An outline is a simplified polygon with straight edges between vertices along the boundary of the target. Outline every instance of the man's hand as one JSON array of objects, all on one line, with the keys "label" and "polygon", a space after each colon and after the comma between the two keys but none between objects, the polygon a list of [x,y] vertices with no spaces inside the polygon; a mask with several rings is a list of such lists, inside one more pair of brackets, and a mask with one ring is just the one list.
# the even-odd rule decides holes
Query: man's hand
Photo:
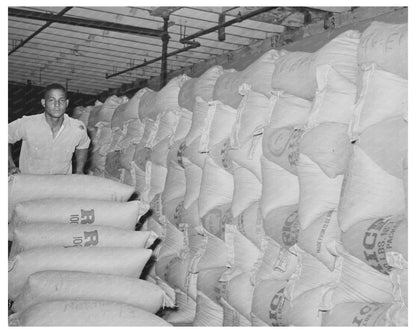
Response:
[{"label": "man's hand", "polygon": [[9,175],[17,174],[21,173],[21,172],[19,168],[15,166],[10,166],[8,172]]},{"label": "man's hand", "polygon": [[11,175],[21,173],[20,169],[16,167],[16,166],[13,159],[12,154],[12,144],[9,143],[8,146],[8,175]]}]

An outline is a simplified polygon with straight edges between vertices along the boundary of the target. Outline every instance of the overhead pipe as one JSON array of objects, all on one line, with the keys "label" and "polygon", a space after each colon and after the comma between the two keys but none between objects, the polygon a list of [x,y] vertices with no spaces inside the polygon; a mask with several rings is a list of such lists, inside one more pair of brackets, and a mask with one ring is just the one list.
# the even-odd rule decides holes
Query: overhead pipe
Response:
[{"label": "overhead pipe", "polygon": [[[123,74],[132,70],[149,65],[150,64],[161,60],[163,56],[159,56],[161,57],[158,57],[148,61],[144,61],[143,63],[130,68],[116,73],[110,74],[106,74],[106,79]],[[167,58],[198,47],[201,46],[199,42],[192,42],[192,43],[185,47],[172,52],[166,54],[166,58]]]},{"label": "overhead pipe", "polygon": [[262,8],[255,10],[254,11],[247,14],[241,15],[240,14],[235,18],[222,24],[203,30],[191,35],[184,37],[179,40],[182,43],[189,43],[191,40],[204,35],[208,34],[217,30],[240,22],[257,15],[271,10],[276,8],[278,7],[262,7]]},{"label": "overhead pipe", "polygon": [[37,20],[60,23],[65,24],[85,27],[124,33],[137,34],[155,37],[161,37],[163,33],[162,30],[139,27],[128,25],[108,22],[104,21],[87,19],[75,17],[61,16],[40,12],[20,9],[12,8],[8,8],[8,15],[18,17]]},{"label": "overhead pipe", "polygon": [[163,88],[167,82],[167,60],[168,48],[168,44],[170,37],[168,33],[169,14],[165,14],[167,15],[163,15],[164,25],[163,24],[162,45],[162,50],[161,69],[161,73],[160,88]]},{"label": "overhead pipe", "polygon": [[[23,46],[41,32],[52,24],[54,22],[47,22],[47,23],[33,33],[29,36],[13,49],[8,53],[9,56]],[[74,7],[65,7],[64,9],[57,14],[55,15],[59,16],[62,16],[71,9]]]}]

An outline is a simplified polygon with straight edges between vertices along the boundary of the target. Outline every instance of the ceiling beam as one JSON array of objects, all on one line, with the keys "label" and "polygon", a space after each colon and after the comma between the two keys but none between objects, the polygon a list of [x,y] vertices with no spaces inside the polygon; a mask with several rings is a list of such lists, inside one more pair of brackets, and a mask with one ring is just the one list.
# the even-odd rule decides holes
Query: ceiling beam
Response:
[{"label": "ceiling beam", "polygon": [[[146,66],[157,61],[162,60],[162,56],[161,56],[148,61],[145,61],[141,64],[134,66],[130,68],[117,73],[114,73],[110,75],[106,74],[106,79],[119,75],[138,68]],[[200,43],[196,42],[194,42],[183,48],[166,54],[165,57],[170,57],[189,50],[192,49],[196,48],[200,46]]]},{"label": "ceiling beam", "polygon": [[341,6],[333,7],[321,7],[313,6],[311,7],[307,7],[310,8],[315,9],[328,12],[340,13],[350,11],[351,9],[351,7],[339,7]]},{"label": "ceiling beam", "polygon": [[243,21],[252,17],[271,10],[277,7],[261,7],[261,8],[253,11],[249,13],[243,15],[239,15],[235,18],[224,23],[198,32],[180,39],[181,44],[182,43],[189,43],[191,40],[204,35],[208,34],[217,30],[234,24]]},{"label": "ceiling beam", "polygon": [[118,32],[124,33],[135,34],[157,37],[161,37],[163,31],[161,30],[145,28],[122,24],[114,23],[106,21],[94,20],[74,17],[62,16],[40,12],[20,9],[14,8],[8,8],[8,15],[23,18],[66,24],[85,27]]},{"label": "ceiling beam", "polygon": [[[53,22],[47,22],[47,23],[42,26],[42,27],[38,29],[14,48],[7,54],[10,56],[12,54],[21,47],[23,46],[29,41],[36,36],[45,29],[50,26]],[[62,16],[71,9],[74,7],[65,7],[64,9],[57,14],[57,16]]]},{"label": "ceiling beam", "polygon": [[[239,6],[219,7],[213,7],[197,7],[198,10],[202,10],[207,12],[219,14],[222,13],[226,14],[227,16],[236,17],[240,15],[244,15],[253,11],[262,7],[243,7]],[[249,19],[251,20],[269,24],[276,25],[277,19],[276,21],[276,16],[275,12],[281,7],[278,7],[270,12],[261,13]],[[194,9],[194,7],[185,7],[187,8]]]},{"label": "ceiling beam", "polygon": [[168,16],[172,13],[182,8],[183,7],[156,7],[155,9],[151,10],[149,14],[152,16],[159,16],[163,18]]}]

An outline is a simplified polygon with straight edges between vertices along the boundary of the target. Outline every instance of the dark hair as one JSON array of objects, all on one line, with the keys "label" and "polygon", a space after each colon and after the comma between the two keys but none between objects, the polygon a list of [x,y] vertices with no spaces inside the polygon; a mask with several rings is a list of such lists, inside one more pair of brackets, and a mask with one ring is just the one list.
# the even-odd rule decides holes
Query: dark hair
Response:
[{"label": "dark hair", "polygon": [[45,87],[44,94],[44,98],[46,98],[48,92],[52,90],[60,90],[64,92],[66,97],[66,89],[61,85],[57,83],[53,83]]}]

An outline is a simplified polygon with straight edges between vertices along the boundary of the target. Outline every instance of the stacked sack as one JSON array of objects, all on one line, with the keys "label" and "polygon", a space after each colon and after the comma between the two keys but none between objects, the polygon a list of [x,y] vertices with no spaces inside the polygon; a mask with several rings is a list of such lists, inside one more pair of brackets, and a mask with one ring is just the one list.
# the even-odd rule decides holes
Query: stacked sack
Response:
[{"label": "stacked sack", "polygon": [[[262,142],[262,154],[260,158],[263,185],[259,204],[260,208],[259,213],[265,235],[259,256],[254,269],[254,273],[252,278],[254,286],[250,318],[252,326],[289,326],[288,316],[292,298],[291,292],[296,286],[299,290],[317,271],[309,273],[305,267],[314,267],[308,263],[313,258],[309,256],[302,260],[306,256],[300,257],[299,250],[293,248],[297,242],[299,230],[298,208],[299,196],[299,181],[296,168],[297,151],[304,124],[311,107],[310,101],[283,91],[274,91],[275,102],[269,123],[265,126]],[[325,281],[324,277],[320,275],[319,280]],[[295,274],[298,270],[304,275]],[[317,266],[322,268],[322,264]]]},{"label": "stacked sack", "polygon": [[128,99],[126,96],[120,97],[113,95],[106,99],[99,109],[97,108],[92,112],[90,114],[88,122],[88,131],[91,139],[90,154],[90,159],[89,174],[104,177],[106,166],[107,154],[112,152],[116,149],[113,144],[113,132],[111,126],[112,117],[118,107],[127,103]]},{"label": "stacked sack", "polygon": [[[163,192],[155,194],[150,204],[152,214],[146,221],[145,226],[148,230],[152,230],[157,233],[162,241],[160,245],[155,249],[155,255],[157,262],[168,262],[181,252],[184,241],[181,232],[176,229],[175,217],[177,204],[182,201],[185,193],[185,174],[179,160],[178,150],[191,125],[192,115],[190,111],[181,108],[179,117],[174,134],[167,137],[163,142],[164,148],[161,155],[159,151],[152,156],[151,162],[156,164],[156,167],[162,167],[166,164],[166,177]],[[167,283],[164,279],[159,276],[162,274],[156,274],[156,264],[153,271],[148,278],[152,279],[166,291],[173,301],[177,299],[175,289]],[[174,236],[179,236],[179,239]]]},{"label": "stacked sack", "polygon": [[[357,233],[350,236],[349,242],[356,251],[346,250],[345,233],[341,239],[343,227],[343,214],[356,215],[359,206],[372,191],[374,184],[366,186],[356,202],[348,206],[349,212],[345,211],[343,199],[351,178],[349,170],[354,159],[355,146],[350,145],[350,140],[356,143],[357,138],[348,131],[355,128],[354,115],[362,102],[356,99],[356,81],[348,78],[357,77],[358,69],[356,61],[344,62],[349,47],[353,56],[352,46],[358,47],[358,40],[350,31],[330,41],[323,49],[340,39],[345,48],[338,64],[331,58],[332,63],[315,65],[316,81],[316,90],[311,109],[297,135],[289,129],[279,134],[270,134],[266,144],[278,165],[297,175],[299,183],[298,226],[294,218],[287,219],[281,232],[280,240],[298,242],[288,250],[297,256],[297,268],[287,284],[268,281],[261,284],[255,294],[252,311],[257,324],[307,326],[336,325],[401,325],[406,324],[404,304],[396,301],[405,293],[397,291],[400,278],[407,287],[406,272],[407,262],[394,252],[387,255],[398,268],[393,275],[396,284],[359,259],[371,260],[370,254],[356,250]],[[381,222],[372,221],[390,241],[390,249],[398,251],[408,247],[395,247],[407,233],[404,228],[397,228],[397,221],[383,228]],[[382,131],[387,127],[400,134],[395,147],[402,147],[396,153],[398,169],[402,172],[406,147],[405,128],[396,122],[396,127],[386,123]],[[373,130],[371,137],[360,136],[359,141],[378,148],[378,153],[389,146],[377,140]],[[260,302],[267,299],[266,289],[261,293],[264,284],[269,288],[273,285],[276,291],[267,308],[262,310]],[[285,88],[300,97],[311,98],[306,94],[300,95],[290,84]],[[375,241],[375,233],[370,234],[369,228],[364,239]],[[302,277],[309,271],[309,267],[316,271],[306,279]],[[281,213],[274,216],[275,223],[266,223],[275,227]],[[396,209],[400,210],[404,203],[404,198],[400,204],[396,200]],[[321,276],[317,284],[312,284],[314,276]],[[379,200],[370,207],[382,208]],[[292,262],[286,258],[282,262],[279,254],[277,263]],[[281,80],[279,84],[282,89],[289,82]],[[349,310],[348,317],[339,319],[344,312]],[[363,179],[355,184],[361,187]],[[350,73],[345,73],[345,68],[350,68]],[[402,183],[399,189],[404,193]],[[280,68],[278,59],[276,69]],[[385,248],[378,253],[387,252]],[[265,158],[268,150],[264,149]]]},{"label": "stacked sack", "polygon": [[9,211],[13,212],[9,227],[12,232],[12,244],[9,260],[9,298],[12,302],[13,314],[9,316],[9,325],[14,326],[165,326],[169,324],[154,314],[161,308],[170,305],[164,292],[154,284],[140,279],[143,270],[153,251],[147,249],[157,237],[153,232],[135,230],[138,220],[149,208],[138,201],[128,201],[134,191],[133,187],[100,177],[83,175],[29,175],[17,174],[9,178]]},{"label": "stacked sack", "polygon": [[[233,279],[246,291],[243,299],[238,298],[237,288],[227,297],[231,300],[234,296],[234,309],[232,325],[259,326],[269,326],[281,325],[288,322],[280,318],[286,297],[282,297],[289,278],[294,272],[297,261],[297,256],[285,248],[293,245],[297,226],[298,181],[290,164],[298,136],[298,131],[310,109],[310,101],[273,88],[271,78],[277,67],[273,66],[272,74],[265,77],[270,77],[270,86],[267,94],[259,94],[248,87],[240,86],[240,91],[245,94],[240,107],[238,120],[228,153],[230,159],[246,172],[245,180],[247,188],[239,195],[236,186],[233,201],[233,213],[236,229],[226,225],[226,230],[235,229],[231,236],[234,240],[234,265],[240,268],[245,273],[239,275],[240,281]],[[246,201],[243,213],[236,217],[240,210],[234,206],[234,202],[245,202],[237,197],[243,197]],[[274,65],[284,57],[285,52],[280,52],[274,61]],[[245,257],[246,253],[250,253],[249,261]],[[235,177],[235,185],[239,179]]]},{"label": "stacked sack", "polygon": [[147,279],[161,287],[176,305],[164,312],[164,318],[173,325],[223,326],[402,326],[407,324],[407,26],[374,22],[361,34],[357,31],[344,31],[314,53],[270,50],[242,71],[213,66],[198,78],[177,77],[159,92],[147,91],[140,97],[139,118],[143,125],[143,133],[134,153],[131,176],[141,199],[152,207],[142,230],[154,231],[162,240],[155,250],[156,262]]},{"label": "stacked sack", "polygon": [[[333,325],[339,320],[339,325],[403,325],[404,306],[393,302],[396,286],[388,279],[345,250],[346,245],[341,237],[343,206],[343,194],[349,181],[349,169],[354,157],[351,141],[357,142],[351,133],[356,126],[353,121],[361,102],[356,102],[356,78],[361,77],[355,55],[362,39],[354,32],[347,32],[337,37],[315,53],[313,69],[315,73],[314,80],[304,80],[310,70],[305,65],[308,61],[301,60],[298,66],[287,67],[280,62],[290,63],[290,58],[283,57],[276,62],[274,87],[307,99],[313,98],[310,111],[296,129],[287,128],[280,133],[265,131],[263,161],[269,156],[276,164],[297,176],[299,194],[298,215],[287,218],[281,230],[276,222],[283,216],[277,213],[272,220],[266,218],[265,228],[268,235],[279,229],[278,239],[298,243],[289,248],[289,252],[297,256],[297,268],[287,284],[268,281],[261,283],[256,291],[252,309],[256,324],[310,326]],[[394,274],[397,282],[404,278],[407,262],[396,256],[396,266],[402,268]],[[363,201],[373,185],[367,186],[355,203],[349,205],[350,213],[354,216],[359,202]],[[403,129],[396,145],[406,148],[403,127],[396,123],[395,130]],[[374,135],[366,140],[367,144],[380,147],[381,142]],[[344,310],[351,311],[351,322],[340,320],[340,315]],[[381,321],[375,323],[370,320],[374,314],[385,314]],[[397,164],[403,169],[403,151],[399,151]],[[276,288],[276,294],[267,296],[265,286]],[[277,262],[286,264],[292,261],[279,254]],[[295,78],[303,86],[301,91],[288,79]],[[312,266],[315,272],[306,279],[302,278]],[[269,306],[262,309],[261,300],[269,299]],[[354,315],[360,314],[367,318],[363,320],[354,320]],[[318,284],[313,284],[312,276],[321,276]],[[263,172],[263,187],[269,184]],[[356,234],[349,239],[352,244],[358,239]],[[328,54],[332,54],[329,62],[322,62]],[[399,232],[396,236],[399,243],[403,234]],[[404,199],[401,204],[396,203],[397,210],[404,205]],[[306,54],[298,54],[294,57],[305,58]],[[281,75],[287,75],[286,79],[276,79]],[[384,228],[384,234],[390,230],[391,226]],[[381,207],[379,201],[371,207]],[[298,274],[299,268],[301,273],[297,284]],[[307,281],[307,289],[302,285]]]},{"label": "stacked sack", "polygon": [[[202,270],[199,261],[206,248],[208,239],[201,224],[205,220],[214,212],[219,209],[223,208],[231,202],[233,186],[233,179],[231,174],[223,168],[221,161],[218,160],[218,150],[229,136],[236,117],[236,110],[216,100],[208,103],[206,117],[200,137],[196,139],[200,143],[195,147],[191,146],[185,150],[184,156],[192,152],[194,160],[203,159],[199,188],[199,192],[196,198],[189,208],[185,207],[180,216],[182,222],[186,223],[195,233],[193,240],[201,238],[197,244],[199,251],[195,265],[194,274],[199,281],[199,275]],[[197,294],[199,282],[196,281],[194,292],[197,302],[199,297]],[[195,307],[195,320],[200,315],[196,313]],[[204,309],[199,308],[198,310],[204,312]],[[221,256],[226,255],[223,252]]]},{"label": "stacked sack", "polygon": [[[329,252],[328,245],[340,239],[340,232],[337,219],[337,210],[345,165],[348,158],[349,146],[347,131],[351,114],[350,110],[353,103],[354,84],[358,70],[356,56],[359,40],[359,33],[352,31],[347,31],[330,41],[322,48],[311,55],[295,53],[282,57],[282,63],[276,63],[274,86],[293,95],[293,100],[303,98],[304,109],[298,113],[297,124],[280,128],[280,132],[271,132],[268,140],[270,156],[280,167],[292,173],[291,178],[298,183],[297,189],[298,201],[288,218],[277,229],[280,240],[281,250],[287,249],[288,253],[284,251],[282,257],[291,257],[290,262],[297,262],[292,268],[293,272],[288,280],[287,284],[276,284],[280,301],[278,305],[275,300],[270,300],[270,307],[277,316],[271,323],[275,325],[314,326],[322,326],[322,315],[329,309],[322,303],[337,284],[342,274],[342,265],[333,254]],[[291,80],[297,77],[303,86],[301,91]],[[267,226],[273,226],[270,217],[266,219]],[[288,69],[284,64],[290,63],[294,59],[293,65]],[[307,99],[313,100],[310,106],[306,107]],[[275,219],[283,216],[274,212]],[[285,82],[280,76],[289,76]],[[298,63],[297,57],[304,59]],[[267,318],[262,313],[262,319]]]},{"label": "stacked sack", "polygon": [[[224,326],[250,326],[251,301],[254,287],[250,279],[252,269],[260,254],[261,241],[263,234],[258,202],[261,195],[261,173],[260,162],[262,131],[269,118],[273,104],[271,93],[271,78],[274,68],[274,61],[280,56],[276,50],[271,50],[263,55],[241,72],[226,73],[218,79],[214,93],[222,102],[235,109],[235,119],[223,139],[210,149],[209,156],[215,163],[216,167],[205,188],[211,189],[211,200],[215,203],[205,215],[200,214],[203,226],[208,237],[206,253],[202,261],[206,268],[209,257],[211,261],[216,257],[216,265],[200,274],[206,281],[211,270],[211,284],[214,288],[217,303],[208,303],[210,292],[201,282],[201,295],[202,305],[216,309],[216,315],[211,323],[203,319],[204,306],[199,308],[196,324],[205,326],[222,324]],[[207,156],[204,172],[209,160]],[[201,186],[201,197],[205,191]]]},{"label": "stacked sack", "polygon": [[[215,65],[198,78],[190,79],[185,82],[180,91],[178,99],[182,112],[180,123],[186,123],[186,132],[184,126],[177,128],[171,149],[168,156],[168,175],[165,186],[165,190],[162,196],[162,210],[166,219],[165,242],[162,246],[159,259],[156,265],[156,271],[159,277],[165,280],[171,287],[175,289],[177,309],[166,314],[166,318],[170,323],[192,324],[195,316],[196,306],[196,283],[197,279],[196,266],[204,239],[193,229],[199,222],[197,198],[193,198],[194,190],[199,188],[198,180],[190,176],[189,171],[193,166],[186,156],[188,150],[187,143],[191,142],[203,124],[200,120],[205,116],[197,104],[200,100],[205,106],[206,100],[211,100],[213,89],[216,79],[223,71],[221,67]],[[190,201],[191,205],[184,205]],[[177,244],[174,249],[173,244]]]},{"label": "stacked sack", "polygon": [[[354,106],[349,135],[353,143],[352,154],[347,167],[339,205],[339,224],[342,231],[342,245],[341,255],[345,261],[358,260],[365,270],[377,277],[366,282],[373,288],[379,287],[382,282],[389,287],[384,289],[388,294],[383,297],[379,291],[377,298],[367,297],[359,300],[353,299],[357,304],[338,304],[328,316],[328,325],[333,325],[336,320],[340,321],[339,326],[348,321],[351,325],[407,325],[407,216],[406,195],[407,177],[405,168],[407,159],[407,99],[407,24],[387,24],[380,22],[374,22],[362,33],[358,53],[358,60],[360,67],[360,79],[357,86],[357,100]],[[352,313],[347,318],[339,319],[339,311]]]},{"label": "stacked sack", "polygon": [[[176,289],[177,311],[169,313],[167,318],[168,322],[177,322],[188,325],[193,323],[196,314],[197,304],[197,284],[198,273],[197,266],[201,254],[204,238],[195,228],[200,222],[198,211],[198,198],[201,184],[203,163],[207,153],[200,154],[198,151],[202,130],[206,123],[208,103],[212,101],[213,90],[216,80],[224,72],[221,66],[215,66],[209,69],[198,78],[193,78],[184,83],[180,91],[178,101],[182,111],[191,114],[189,126],[186,134],[174,147],[174,159],[177,166],[176,172],[180,172],[183,182],[175,188],[180,189],[175,199],[168,200],[168,195],[163,195],[164,210],[169,224],[171,222],[170,232],[165,235],[170,237],[175,234],[181,237],[182,246],[166,267],[162,261],[156,265],[160,274],[165,274],[166,281]],[[172,178],[168,178],[166,183],[168,187],[168,181]]]},{"label": "stacked sack", "polygon": [[[161,193],[163,189],[166,176],[166,167],[167,149],[170,138],[174,133],[180,116],[180,110],[178,104],[178,96],[180,88],[188,78],[185,74],[169,81],[167,85],[157,92],[150,91],[142,96],[139,106],[139,117],[144,124],[144,130],[143,135],[134,153],[132,167],[135,180],[136,188],[142,200],[147,202],[151,202],[155,195]],[[153,164],[152,159],[157,161]]]},{"label": "stacked sack", "polygon": [[127,102],[120,105],[116,108],[111,121],[112,139],[109,150],[107,154],[104,176],[124,183],[135,187],[134,179],[131,175],[131,165],[136,147],[143,135],[144,129],[144,125],[139,116],[139,107],[142,97],[150,90],[145,88],[140,90]]},{"label": "stacked sack", "polygon": [[[164,204],[177,199],[181,191],[181,173],[175,173],[175,155],[174,151],[187,133],[190,125],[192,115],[179,107],[178,102],[178,94],[183,84],[191,78],[183,75],[170,80],[167,85],[157,92],[148,95],[139,108],[139,114],[145,125],[143,137],[136,149],[133,162],[133,169],[135,170],[136,188],[142,200],[150,204],[150,215],[142,229],[154,231],[162,241],[155,250],[155,260],[158,262],[166,260],[176,251],[169,249],[169,219],[165,218],[166,213]],[[168,294],[172,301],[176,300],[175,290],[158,275],[157,265],[154,265],[146,279],[158,284]],[[167,197],[161,197],[165,192],[165,183],[167,184],[166,193]],[[175,249],[177,248],[176,241],[173,241]]]},{"label": "stacked sack", "polygon": [[[85,125],[87,129],[88,135],[92,142],[95,138],[97,134],[98,128],[94,126],[98,123],[98,115],[102,107],[103,103],[97,100],[94,106],[91,105],[86,107],[76,107],[73,112],[72,117],[81,120]],[[91,170],[104,170],[105,166],[105,159],[97,157],[97,153],[98,149],[95,149],[93,144],[90,144],[89,151],[90,156],[86,166],[89,174]],[[94,157],[92,156],[92,152],[95,150]]]}]

